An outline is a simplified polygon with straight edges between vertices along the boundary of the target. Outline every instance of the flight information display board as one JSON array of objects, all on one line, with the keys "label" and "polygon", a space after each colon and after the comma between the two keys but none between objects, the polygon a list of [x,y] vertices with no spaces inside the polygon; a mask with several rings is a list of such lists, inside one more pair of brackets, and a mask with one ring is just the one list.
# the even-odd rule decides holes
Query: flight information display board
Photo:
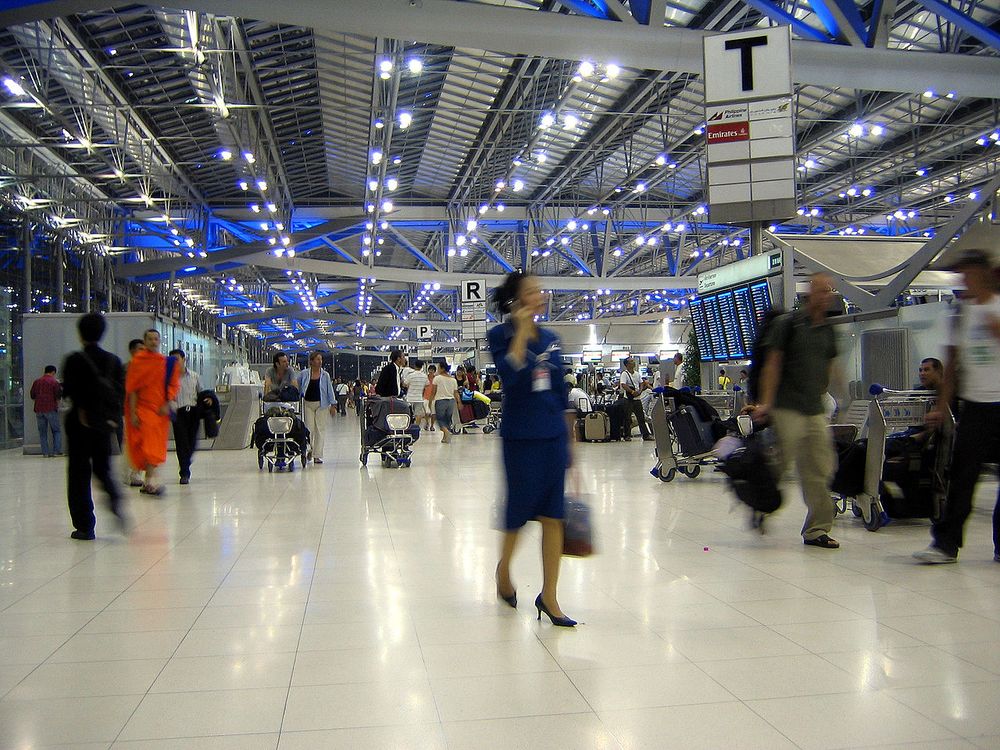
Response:
[{"label": "flight information display board", "polygon": [[722,361],[728,359],[728,348],[717,296],[713,295],[703,299],[709,337],[712,343],[712,348],[714,355],[711,359]]},{"label": "flight information display board", "polygon": [[752,300],[756,319],[756,326],[760,326],[765,316],[771,308],[771,298],[769,284],[765,280],[751,285],[750,290]]},{"label": "flight information display board", "polygon": [[692,321],[699,344],[702,361],[722,361],[748,358],[764,317],[771,308],[771,296],[768,281],[761,281],[701,296],[691,302]]},{"label": "flight information display board", "polygon": [[714,353],[712,349],[711,340],[708,333],[708,327],[703,303],[701,299],[696,299],[691,301],[690,306],[691,315],[696,337],[698,341],[701,361],[709,361],[714,359]]},{"label": "flight information display board", "polygon": [[749,287],[740,287],[733,290],[734,302],[736,310],[737,324],[745,346],[745,352],[749,356],[757,337],[757,321],[752,304],[750,291]]},{"label": "flight information display board", "polygon": [[727,291],[717,294],[722,326],[727,343],[727,354],[729,359],[739,359],[745,356],[746,349],[740,330],[732,291]]}]

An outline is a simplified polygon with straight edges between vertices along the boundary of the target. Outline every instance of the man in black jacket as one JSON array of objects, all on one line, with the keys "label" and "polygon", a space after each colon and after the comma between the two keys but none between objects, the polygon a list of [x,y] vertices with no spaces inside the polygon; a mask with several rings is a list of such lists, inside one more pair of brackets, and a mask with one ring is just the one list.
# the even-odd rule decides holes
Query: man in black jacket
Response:
[{"label": "man in black jacket", "polygon": [[377,395],[384,397],[400,397],[402,393],[401,381],[403,368],[406,366],[407,356],[400,350],[391,350],[390,355],[390,361],[383,369],[378,378],[375,389]]},{"label": "man in black jacket", "polygon": [[67,478],[67,501],[74,529],[70,536],[74,539],[88,541],[95,539],[95,518],[91,487],[92,475],[97,478],[108,496],[109,508],[116,517],[122,530],[126,530],[126,521],[121,503],[121,495],[110,469],[111,436],[122,422],[124,387],[124,369],[118,357],[102,349],[98,344],[105,331],[105,321],[101,315],[92,313],[82,316],[77,325],[83,349],[68,356],[63,365],[64,394],[72,400],[72,408],[66,417],[66,430],[68,459]]}]

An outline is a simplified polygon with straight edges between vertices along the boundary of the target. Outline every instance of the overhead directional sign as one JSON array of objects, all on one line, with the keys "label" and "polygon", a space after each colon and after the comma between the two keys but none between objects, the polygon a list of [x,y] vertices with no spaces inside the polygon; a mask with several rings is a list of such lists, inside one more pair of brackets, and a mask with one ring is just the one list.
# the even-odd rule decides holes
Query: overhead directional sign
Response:
[{"label": "overhead directional sign", "polygon": [[487,292],[486,279],[464,279],[460,286],[462,335],[465,340],[478,340],[486,338],[487,330],[486,318],[487,306]]},{"label": "overhead directional sign", "polygon": [[795,213],[794,129],[789,26],[781,26],[768,29],[708,36],[704,38],[706,144],[710,217],[713,221],[728,222],[764,221],[785,219]]},{"label": "overhead directional sign", "polygon": [[418,324],[415,330],[417,339],[426,340],[432,339],[433,337],[434,330],[432,326],[427,324]]}]

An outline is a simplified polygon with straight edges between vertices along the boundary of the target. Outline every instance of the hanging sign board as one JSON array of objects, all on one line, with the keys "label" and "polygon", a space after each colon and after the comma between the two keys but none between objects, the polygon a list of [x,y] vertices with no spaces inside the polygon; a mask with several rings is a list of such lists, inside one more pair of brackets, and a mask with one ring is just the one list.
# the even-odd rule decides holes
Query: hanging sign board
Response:
[{"label": "hanging sign board", "polygon": [[794,111],[792,96],[790,26],[781,26],[729,34],[712,35],[704,37],[706,147],[708,174],[709,213],[714,222],[744,222],[781,220],[795,214]]},{"label": "hanging sign board", "polygon": [[428,340],[433,339],[433,334],[434,330],[432,326],[427,324],[421,324],[416,326],[416,338],[422,340]]}]

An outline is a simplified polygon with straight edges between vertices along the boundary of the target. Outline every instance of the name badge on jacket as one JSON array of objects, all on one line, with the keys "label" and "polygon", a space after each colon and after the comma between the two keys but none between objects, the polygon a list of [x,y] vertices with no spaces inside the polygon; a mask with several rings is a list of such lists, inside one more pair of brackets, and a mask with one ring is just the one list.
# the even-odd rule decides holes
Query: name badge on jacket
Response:
[{"label": "name badge on jacket", "polygon": [[543,363],[534,366],[532,376],[532,392],[542,392],[551,390],[551,377],[548,365]]}]

